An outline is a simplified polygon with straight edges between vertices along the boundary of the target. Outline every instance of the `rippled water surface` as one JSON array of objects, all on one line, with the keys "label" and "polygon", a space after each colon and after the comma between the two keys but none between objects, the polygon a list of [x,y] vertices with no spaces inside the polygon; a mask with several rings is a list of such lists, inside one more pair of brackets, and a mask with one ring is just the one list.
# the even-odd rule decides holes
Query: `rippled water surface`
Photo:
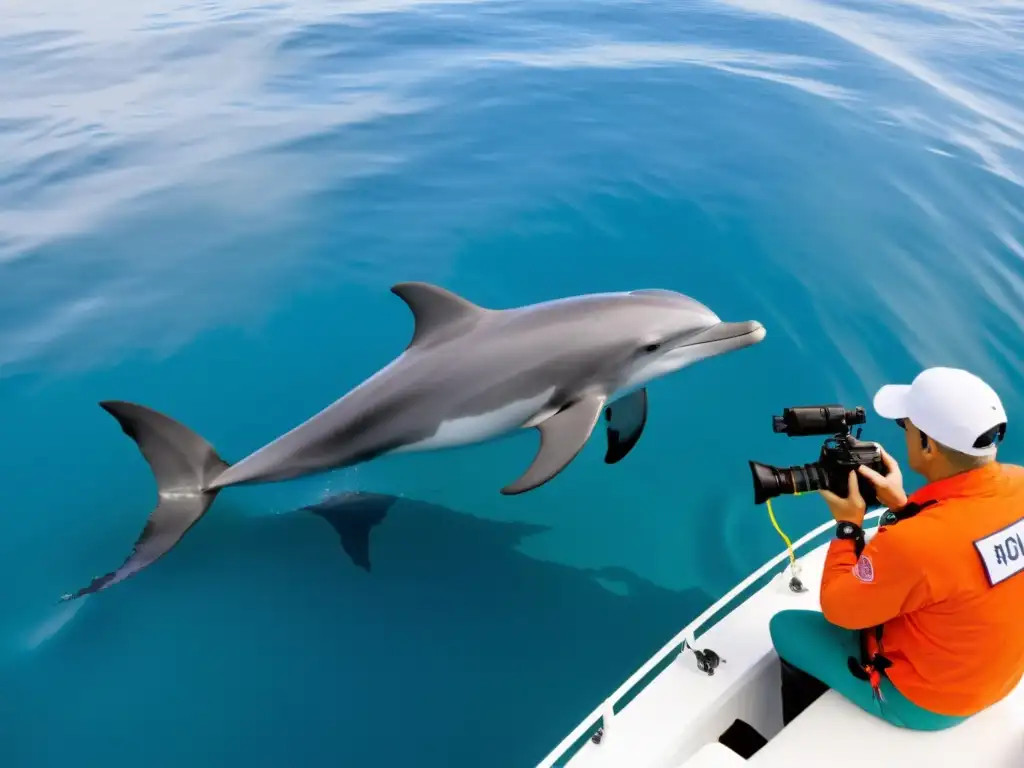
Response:
[{"label": "rippled water surface", "polygon": [[[781,546],[761,508],[752,504],[747,459],[783,464],[814,460],[820,442],[771,434],[770,416],[786,405],[824,401],[867,406],[876,387],[937,363],[970,368],[1001,392],[1012,420],[1005,458],[1024,461],[1024,443],[1012,427],[1024,419],[1024,10],[1013,2],[750,0],[643,2],[308,0],[251,5],[239,0],[183,3],[8,0],[0,10],[0,552],[0,762],[5,766],[411,766],[531,766],[675,631]],[[663,287],[693,295],[728,320],[760,319],[769,333],[759,346],[699,364],[650,386],[651,416],[642,441],[621,465],[605,466],[600,434],[554,482],[516,498],[497,493],[531,461],[535,434],[455,451],[388,458],[314,479],[227,491],[174,551],[138,576],[79,602],[56,601],[123,561],[153,506],[154,484],[141,455],[97,401],[115,398],[145,403],[189,424],[234,461],[324,407],[402,351],[412,332],[409,312],[387,289],[402,280],[429,280],[496,309],[592,291]],[[808,497],[780,501],[777,512],[792,536],[826,519],[822,503]],[[864,432],[904,456],[899,431],[871,417]],[[354,555],[341,545],[348,524],[371,528],[369,549]],[[349,491],[381,494],[375,509],[351,508]]]}]

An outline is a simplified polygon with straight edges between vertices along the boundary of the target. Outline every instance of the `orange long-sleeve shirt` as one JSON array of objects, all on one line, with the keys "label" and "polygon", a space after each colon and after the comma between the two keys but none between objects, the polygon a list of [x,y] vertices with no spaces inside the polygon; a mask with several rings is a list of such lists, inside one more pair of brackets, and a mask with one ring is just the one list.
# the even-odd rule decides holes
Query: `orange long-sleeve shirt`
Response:
[{"label": "orange long-sleeve shirt", "polygon": [[1006,696],[1024,676],[1024,468],[995,463],[925,486],[910,497],[910,503],[939,502],[892,526],[881,527],[857,559],[853,541],[833,539],[827,554],[820,591],[822,614],[832,623],[853,630],[883,625],[882,651],[892,664],[886,673],[895,687],[912,702],[935,713],[957,716],[972,715]]}]

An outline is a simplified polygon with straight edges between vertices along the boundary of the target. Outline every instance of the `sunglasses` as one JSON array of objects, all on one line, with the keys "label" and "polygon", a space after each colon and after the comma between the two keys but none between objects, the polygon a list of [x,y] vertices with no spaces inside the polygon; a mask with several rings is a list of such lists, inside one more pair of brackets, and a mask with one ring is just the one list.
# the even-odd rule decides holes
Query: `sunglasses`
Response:
[{"label": "sunglasses", "polygon": [[[973,445],[974,448],[984,448],[996,443],[1000,442],[1005,438],[1006,424],[1002,423],[984,433],[977,438]],[[906,432],[907,427],[905,418],[899,418],[894,420],[895,424]],[[922,433],[922,442],[926,443],[926,436]]]},{"label": "sunglasses", "polygon": [[[928,436],[924,432],[919,430],[920,441],[922,448],[927,448],[928,444]],[[905,431],[907,430],[907,418],[900,418],[894,420],[898,427]]]}]

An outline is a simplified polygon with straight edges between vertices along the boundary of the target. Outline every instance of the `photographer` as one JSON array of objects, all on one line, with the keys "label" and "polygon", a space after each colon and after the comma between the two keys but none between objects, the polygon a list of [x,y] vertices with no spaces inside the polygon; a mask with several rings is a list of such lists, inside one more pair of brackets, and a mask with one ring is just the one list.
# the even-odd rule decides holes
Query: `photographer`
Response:
[{"label": "photographer", "polygon": [[875,486],[880,503],[888,507],[871,542],[865,544],[862,526],[866,506],[852,471],[847,497],[820,490],[837,522],[836,537],[829,546],[820,589],[821,612],[789,610],[775,614],[770,625],[771,638],[783,665],[783,718],[787,723],[830,686],[862,708],[900,727],[934,731],[954,725],[1004,698],[1020,682],[1024,669],[1024,468],[996,462],[996,444],[1005,433],[1006,416],[998,395],[981,379],[961,369],[929,368],[918,375],[911,385],[886,385],[877,392],[873,404],[877,413],[904,428],[909,466],[928,482],[907,498],[898,464],[884,451],[885,477],[863,465],[857,470]]}]

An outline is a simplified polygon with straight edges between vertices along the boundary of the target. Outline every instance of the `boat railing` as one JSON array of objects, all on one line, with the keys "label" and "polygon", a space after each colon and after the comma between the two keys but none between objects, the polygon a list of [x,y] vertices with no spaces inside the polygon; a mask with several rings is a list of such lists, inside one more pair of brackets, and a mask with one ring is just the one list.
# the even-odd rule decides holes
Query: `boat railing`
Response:
[{"label": "boat railing", "polygon": [[[580,723],[543,761],[538,764],[538,768],[550,768],[557,765],[562,765],[580,749],[587,738],[597,739],[612,726],[617,706],[626,696],[631,700],[653,679],[652,672],[688,647],[693,648],[697,637],[712,627],[727,613],[722,610],[790,557],[788,550],[784,550],[752,573],[694,619],[667,643]],[[808,544],[814,541],[834,527],[835,522],[830,520],[806,533],[791,545],[797,556],[804,554]],[[875,520],[885,512],[885,508],[869,511],[865,516],[865,520]],[[620,711],[628,701],[621,704]]]}]

